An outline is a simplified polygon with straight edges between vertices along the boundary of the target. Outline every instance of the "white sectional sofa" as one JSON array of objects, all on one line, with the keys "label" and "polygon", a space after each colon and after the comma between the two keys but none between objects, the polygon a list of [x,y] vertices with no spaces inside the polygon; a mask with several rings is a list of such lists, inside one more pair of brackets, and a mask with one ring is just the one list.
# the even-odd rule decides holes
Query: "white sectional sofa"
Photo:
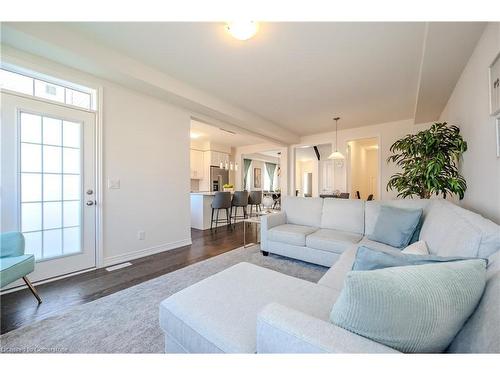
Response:
[{"label": "white sectional sofa", "polygon": [[240,263],[187,288],[164,300],[160,306],[160,325],[165,333],[165,351],[171,353],[397,353],[393,349],[343,329],[331,323],[329,316],[333,306],[343,287],[345,277],[352,267],[358,246],[362,243],[385,252],[401,251],[386,245],[365,238],[373,229],[381,204],[403,207],[420,207],[424,209],[424,217],[419,239],[426,241],[431,253],[444,256],[484,257],[489,259],[486,287],[479,305],[448,348],[449,353],[500,353],[500,250],[500,226],[478,215],[445,201],[402,200],[382,202],[305,198],[288,198],[283,203],[283,212],[266,217],[262,224],[262,250],[331,267],[318,283],[312,283],[247,263]]},{"label": "white sectional sofa", "polygon": [[416,199],[366,202],[358,200],[287,197],[283,202],[281,212],[263,217],[261,225],[261,248],[264,253],[272,253],[330,267],[334,264],[341,254],[353,244],[362,243],[378,248],[392,248],[389,246],[371,241],[367,238],[373,232],[381,204],[403,208],[414,209],[423,208],[423,221],[419,239],[426,241],[429,251],[433,254],[444,256],[487,256],[493,252],[500,240],[500,234],[496,224],[472,212],[459,207],[445,200],[426,200]]}]

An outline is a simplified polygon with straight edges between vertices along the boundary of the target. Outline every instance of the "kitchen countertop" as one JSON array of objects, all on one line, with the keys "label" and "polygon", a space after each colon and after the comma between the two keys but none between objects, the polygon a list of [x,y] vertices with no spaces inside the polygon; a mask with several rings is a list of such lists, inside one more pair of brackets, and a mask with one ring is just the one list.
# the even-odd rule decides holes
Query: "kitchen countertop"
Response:
[{"label": "kitchen countertop", "polygon": [[192,192],[189,194],[193,195],[197,195],[210,196],[214,196],[216,192],[211,192],[205,191],[207,192]]}]

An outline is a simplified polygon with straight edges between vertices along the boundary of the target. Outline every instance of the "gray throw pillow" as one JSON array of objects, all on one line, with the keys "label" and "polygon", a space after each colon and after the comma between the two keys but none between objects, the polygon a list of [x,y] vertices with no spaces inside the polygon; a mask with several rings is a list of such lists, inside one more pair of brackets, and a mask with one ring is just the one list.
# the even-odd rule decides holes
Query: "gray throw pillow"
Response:
[{"label": "gray throw pillow", "polygon": [[372,234],[368,236],[368,239],[379,242],[398,248],[404,248],[409,244],[419,224],[423,211],[422,209],[413,209],[411,210],[388,206],[381,206],[379,214]]},{"label": "gray throw pillow", "polygon": [[[442,257],[434,255],[421,255],[409,254],[401,252],[396,252],[389,253],[371,249],[365,246],[360,246],[357,251],[355,259],[352,268],[353,271],[366,271],[386,268],[391,267],[397,267],[415,265],[420,265],[432,263],[438,263],[476,259],[478,258],[458,257]],[[485,258],[484,262],[488,262]]]},{"label": "gray throw pillow", "polygon": [[392,267],[370,271],[350,271],[346,277],[344,287],[331,312],[330,319],[335,325],[400,351],[410,353],[435,353],[444,351],[475,309],[482,296],[486,280],[486,262],[481,258],[461,261],[441,262],[414,266]]}]

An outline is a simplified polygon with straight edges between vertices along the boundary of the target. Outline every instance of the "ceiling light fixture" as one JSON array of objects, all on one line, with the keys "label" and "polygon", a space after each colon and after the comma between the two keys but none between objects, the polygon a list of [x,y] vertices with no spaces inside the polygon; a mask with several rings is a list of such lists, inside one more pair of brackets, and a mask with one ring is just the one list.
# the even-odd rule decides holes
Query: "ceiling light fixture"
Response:
[{"label": "ceiling light fixture", "polygon": [[341,117],[337,117],[333,118],[335,121],[335,146],[335,151],[330,154],[328,158],[329,159],[334,159],[339,160],[345,159],[344,155],[338,151],[338,121],[340,118]]},{"label": "ceiling light fixture", "polygon": [[235,38],[242,41],[247,40],[251,38],[258,32],[259,26],[258,22],[252,21],[236,21],[227,23],[225,27],[228,32]]},{"label": "ceiling light fixture", "polygon": [[191,131],[190,134],[190,138],[192,139],[196,139],[200,137],[201,135],[201,134],[194,132]]}]

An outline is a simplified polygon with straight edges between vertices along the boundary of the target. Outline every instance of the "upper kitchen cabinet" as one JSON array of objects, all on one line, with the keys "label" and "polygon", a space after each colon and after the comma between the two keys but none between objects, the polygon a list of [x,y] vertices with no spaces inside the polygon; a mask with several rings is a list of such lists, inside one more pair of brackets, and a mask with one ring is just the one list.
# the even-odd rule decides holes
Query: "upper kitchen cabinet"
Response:
[{"label": "upper kitchen cabinet", "polygon": [[221,152],[215,151],[210,151],[210,165],[215,166],[220,166],[221,162],[222,164],[229,163],[229,154]]},{"label": "upper kitchen cabinet", "polygon": [[203,151],[202,151],[191,149],[190,152],[190,173],[191,179],[203,179],[204,177],[204,155]]}]

